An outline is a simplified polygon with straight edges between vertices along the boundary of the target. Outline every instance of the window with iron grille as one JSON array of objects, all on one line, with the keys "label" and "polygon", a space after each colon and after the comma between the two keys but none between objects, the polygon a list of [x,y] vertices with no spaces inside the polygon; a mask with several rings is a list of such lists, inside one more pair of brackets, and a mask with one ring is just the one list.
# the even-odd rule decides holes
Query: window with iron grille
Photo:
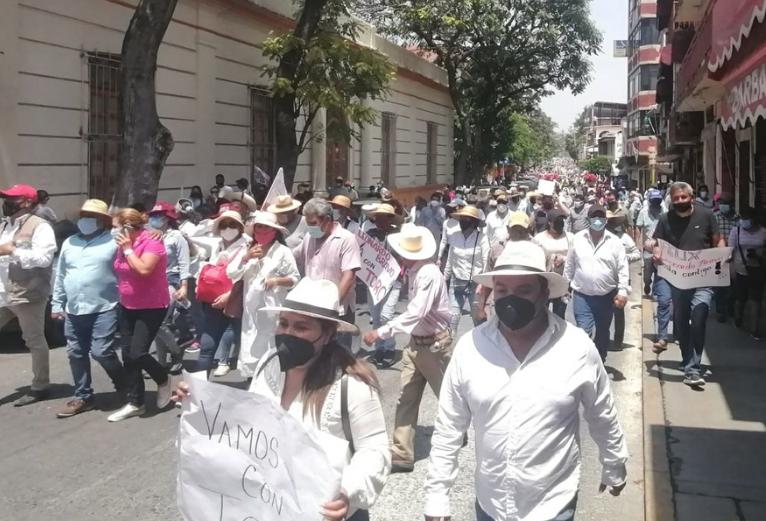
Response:
[{"label": "window with iron grille", "polygon": [[272,177],[276,174],[275,163],[275,133],[273,100],[267,91],[257,88],[250,88],[251,117],[251,134],[250,139],[251,161],[251,172],[250,179],[252,185],[261,181],[257,173],[259,169]]},{"label": "window with iron grille", "polygon": [[396,114],[384,112],[381,119],[381,180],[385,187],[393,187],[396,176]]},{"label": "window with iron grille", "polygon": [[121,115],[122,93],[120,78],[120,54],[96,52],[83,55],[87,61],[89,102],[88,111],[88,128],[86,138],[88,142],[88,197],[101,199],[108,202],[112,200],[119,173],[121,145],[123,140]]},{"label": "window with iron grille", "polygon": [[438,132],[438,124],[431,122],[427,122],[427,154],[426,158],[427,170],[427,184],[437,184],[437,154]]}]

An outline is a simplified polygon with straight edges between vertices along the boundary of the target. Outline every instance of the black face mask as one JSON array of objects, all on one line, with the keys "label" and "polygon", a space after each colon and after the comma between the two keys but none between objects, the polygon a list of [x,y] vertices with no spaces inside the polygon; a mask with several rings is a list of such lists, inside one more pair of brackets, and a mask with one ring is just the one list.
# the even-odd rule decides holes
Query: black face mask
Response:
[{"label": "black face mask", "polygon": [[499,320],[511,330],[517,330],[522,328],[529,324],[536,316],[536,310],[535,305],[532,301],[513,295],[509,295],[495,301],[495,310]]},{"label": "black face mask", "polygon": [[459,222],[460,227],[462,231],[466,231],[471,229],[474,228],[474,224],[472,219],[461,219]]},{"label": "black face mask", "polygon": [[2,203],[3,216],[10,217],[17,213],[21,208],[21,206],[19,202],[7,199]]},{"label": "black face mask", "polygon": [[285,334],[275,334],[275,340],[277,347],[277,355],[279,359],[282,372],[285,372],[293,368],[301,366],[305,364],[314,357],[315,353],[314,345],[312,342],[296,336]]},{"label": "black face mask", "polygon": [[692,204],[689,200],[689,202],[681,203],[675,203],[673,204],[674,208],[677,212],[685,213],[691,209]]},{"label": "black face mask", "polygon": [[565,221],[562,219],[558,219],[553,222],[552,227],[554,231],[558,233],[562,233],[564,229],[565,225]]}]

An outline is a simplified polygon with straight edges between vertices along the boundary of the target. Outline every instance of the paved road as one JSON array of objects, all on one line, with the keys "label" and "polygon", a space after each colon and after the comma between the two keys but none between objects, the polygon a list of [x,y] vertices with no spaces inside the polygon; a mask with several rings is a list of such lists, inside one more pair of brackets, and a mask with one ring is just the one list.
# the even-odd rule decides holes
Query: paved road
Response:
[{"label": "paved road", "polygon": [[[70,374],[64,348],[51,351],[51,373],[56,399],[18,409],[9,405],[31,380],[29,354],[8,344],[8,338],[0,340],[0,422],[3,443],[0,448],[0,521],[135,521],[172,521],[180,518],[175,505],[176,436],[178,412],[173,410],[158,413],[151,408],[146,416],[115,424],[108,424],[105,411],[95,411],[64,420],[56,420],[54,413],[71,393]],[[640,336],[640,310],[630,310],[626,343],[633,345],[620,352],[610,353],[607,365],[615,369],[614,388],[621,421],[627,433],[630,452],[635,456],[629,465],[630,485],[619,499],[596,493],[600,475],[596,449],[583,425],[582,440],[583,468],[578,520],[620,519],[624,521],[643,521],[643,470],[641,462],[641,362],[638,347]],[[416,441],[416,468],[413,473],[393,475],[372,513],[373,521],[421,520],[422,488],[436,403],[434,396],[427,389],[421,408],[422,413]],[[461,472],[453,493],[453,520],[473,520],[473,437],[460,456]],[[381,373],[386,418],[391,425],[398,390],[399,364]],[[95,389],[99,392],[98,403],[107,409],[114,398],[102,370],[94,364]],[[363,329],[369,329],[367,314],[357,320]],[[234,372],[224,380],[234,385],[240,380]],[[148,393],[147,402],[151,403],[155,396],[153,390]],[[460,326],[468,328],[467,316]],[[632,304],[641,304],[637,295]]]}]

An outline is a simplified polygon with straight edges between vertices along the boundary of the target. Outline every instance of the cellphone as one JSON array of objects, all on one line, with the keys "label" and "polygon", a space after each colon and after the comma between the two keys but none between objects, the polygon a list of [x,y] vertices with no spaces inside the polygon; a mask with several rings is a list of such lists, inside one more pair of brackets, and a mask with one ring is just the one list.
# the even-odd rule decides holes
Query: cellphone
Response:
[{"label": "cellphone", "polygon": [[122,230],[121,231],[122,233],[127,235],[129,232],[134,231],[134,227],[128,224],[122,226]]}]

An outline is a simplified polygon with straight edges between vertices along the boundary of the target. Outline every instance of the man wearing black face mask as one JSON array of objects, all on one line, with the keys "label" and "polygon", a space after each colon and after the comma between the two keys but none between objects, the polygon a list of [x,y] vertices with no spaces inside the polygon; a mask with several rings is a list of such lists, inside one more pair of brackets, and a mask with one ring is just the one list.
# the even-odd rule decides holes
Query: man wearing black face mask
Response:
[{"label": "man wearing black face mask", "polygon": [[30,392],[15,402],[14,406],[21,406],[45,399],[49,394],[49,349],[44,333],[46,304],[51,292],[52,261],[57,248],[53,229],[47,221],[32,214],[38,195],[36,189],[28,185],[18,184],[0,192],[4,217],[0,230],[0,328],[14,317],[18,318],[24,341],[32,356],[32,368],[33,378]]},{"label": "man wearing black face mask", "polygon": [[476,276],[476,282],[494,289],[496,315],[459,340],[443,380],[426,484],[425,517],[427,521],[449,519],[449,491],[457,473],[457,454],[462,443],[462,434],[472,422],[476,431],[477,460],[482,462],[481,472],[476,473],[476,521],[507,519],[508,511],[523,512],[528,519],[573,519],[577,501],[579,462],[571,456],[578,452],[579,406],[583,406],[591,435],[598,446],[602,464],[602,490],[609,486],[613,495],[619,495],[626,483],[627,448],[615,411],[608,378],[594,345],[583,332],[545,309],[549,298],[562,297],[567,291],[567,281],[557,273],[546,272],[545,254],[540,247],[530,242],[521,242],[503,253],[492,271]]}]

